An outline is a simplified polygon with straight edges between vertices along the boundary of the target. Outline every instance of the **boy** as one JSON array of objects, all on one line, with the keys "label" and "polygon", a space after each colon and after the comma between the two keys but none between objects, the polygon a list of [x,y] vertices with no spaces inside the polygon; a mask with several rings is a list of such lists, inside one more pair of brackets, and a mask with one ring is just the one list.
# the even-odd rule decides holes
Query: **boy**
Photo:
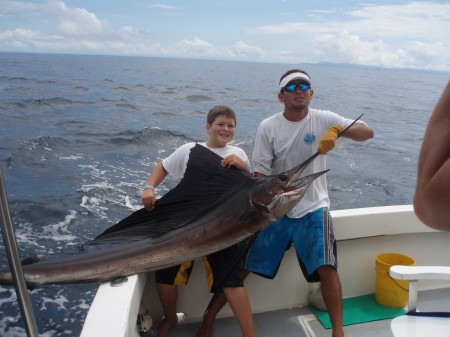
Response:
[{"label": "boy", "polygon": [[[256,337],[252,314],[249,299],[242,280],[236,272],[230,279],[222,272],[233,264],[236,257],[244,245],[237,244],[222,251],[210,255],[204,258],[206,270],[212,275],[212,284],[209,284],[211,292],[220,291],[217,286],[225,280],[223,291],[240,326],[243,337]],[[242,149],[228,144],[234,138],[236,123],[236,117],[234,111],[225,106],[216,106],[208,112],[206,128],[208,135],[208,140],[200,145],[204,146],[222,157],[222,164],[224,168],[234,167],[243,171],[248,171],[250,164],[248,157]],[[164,316],[157,329],[158,337],[162,337],[177,324],[178,320],[176,313],[177,286],[187,283],[194,262],[187,262],[181,265],[157,271],[155,277],[158,294],[163,308]],[[183,145],[168,157],[159,163],[151,172],[142,195],[143,206],[148,210],[152,210],[156,204],[155,187],[159,185],[168,174],[177,177],[183,177],[189,157],[190,149],[197,144],[193,142]]]}]

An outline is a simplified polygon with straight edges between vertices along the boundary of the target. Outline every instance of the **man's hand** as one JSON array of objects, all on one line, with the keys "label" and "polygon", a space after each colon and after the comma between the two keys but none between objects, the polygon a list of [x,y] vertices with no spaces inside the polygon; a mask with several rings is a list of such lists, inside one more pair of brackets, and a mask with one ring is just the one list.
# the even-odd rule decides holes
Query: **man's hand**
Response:
[{"label": "man's hand", "polygon": [[336,140],[341,132],[343,131],[343,129],[340,125],[337,125],[330,127],[324,134],[320,140],[319,143],[317,150],[320,154],[324,155],[327,154],[330,150],[334,148]]}]

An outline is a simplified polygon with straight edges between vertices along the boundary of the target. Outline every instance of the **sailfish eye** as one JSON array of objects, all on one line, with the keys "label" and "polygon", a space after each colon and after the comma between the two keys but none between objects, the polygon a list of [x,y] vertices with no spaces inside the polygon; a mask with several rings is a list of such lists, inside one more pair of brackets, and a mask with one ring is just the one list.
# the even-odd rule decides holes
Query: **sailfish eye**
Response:
[{"label": "sailfish eye", "polygon": [[280,174],[282,175],[279,175],[279,179],[282,181],[284,181],[288,180],[288,175],[284,174]]}]

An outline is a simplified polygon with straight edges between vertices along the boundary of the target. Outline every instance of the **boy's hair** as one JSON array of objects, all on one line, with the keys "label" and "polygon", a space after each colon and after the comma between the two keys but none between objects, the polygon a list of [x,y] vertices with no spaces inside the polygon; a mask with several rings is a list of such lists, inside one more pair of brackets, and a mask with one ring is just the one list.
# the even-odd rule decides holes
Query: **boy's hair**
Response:
[{"label": "boy's hair", "polygon": [[218,105],[210,109],[207,115],[207,124],[212,125],[216,118],[223,115],[234,120],[235,124],[237,124],[235,112],[230,108],[228,106]]},{"label": "boy's hair", "polygon": [[283,79],[284,78],[292,73],[299,72],[304,74],[308,76],[308,78],[310,78],[309,74],[306,71],[298,69],[293,69],[288,71],[282,75],[279,81],[280,84]]}]

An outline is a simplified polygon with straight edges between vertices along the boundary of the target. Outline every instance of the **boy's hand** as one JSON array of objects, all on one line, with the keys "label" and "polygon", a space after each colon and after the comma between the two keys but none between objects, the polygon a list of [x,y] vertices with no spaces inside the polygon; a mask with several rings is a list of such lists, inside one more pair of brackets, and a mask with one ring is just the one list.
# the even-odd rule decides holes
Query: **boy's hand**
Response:
[{"label": "boy's hand", "polygon": [[146,209],[150,211],[151,210],[154,208],[156,198],[155,195],[155,191],[152,189],[144,189],[144,191],[142,193],[141,199],[143,204]]},{"label": "boy's hand", "polygon": [[343,130],[342,126],[336,125],[331,127],[324,133],[324,134],[320,140],[319,143],[317,150],[320,154],[324,155],[328,153],[330,150],[334,148],[336,140],[339,135]]},{"label": "boy's hand", "polygon": [[247,166],[245,162],[236,155],[234,154],[233,154],[224,158],[221,163],[223,167],[235,167],[243,171],[247,170]]}]

